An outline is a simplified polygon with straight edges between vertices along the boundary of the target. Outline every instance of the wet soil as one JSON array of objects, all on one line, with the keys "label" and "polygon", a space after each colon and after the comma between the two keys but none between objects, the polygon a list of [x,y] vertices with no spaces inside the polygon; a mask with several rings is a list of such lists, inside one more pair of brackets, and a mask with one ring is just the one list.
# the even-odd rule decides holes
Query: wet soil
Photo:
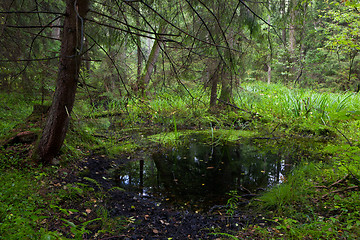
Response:
[{"label": "wet soil", "polygon": [[[88,157],[79,163],[81,172],[66,175],[65,182],[69,183],[74,182],[82,182],[90,185],[95,189],[104,193],[103,203],[101,205],[105,206],[109,214],[109,219],[127,219],[127,223],[122,232],[115,235],[108,233],[101,235],[101,238],[93,234],[99,229],[93,229],[92,233],[86,237],[89,239],[219,239],[225,232],[239,238],[247,238],[256,239],[252,232],[247,226],[255,224],[261,226],[266,226],[270,225],[261,214],[258,214],[248,208],[244,208],[235,210],[232,216],[226,213],[229,207],[223,206],[213,206],[208,212],[195,212],[185,207],[178,208],[161,199],[157,199],[153,197],[142,197],[134,192],[109,189],[116,187],[116,183],[113,179],[111,169],[115,165],[120,165],[129,161],[126,157],[115,159],[110,159],[103,155],[94,155]],[[87,177],[96,181],[86,181]],[[242,231],[245,227],[248,231]]]}]

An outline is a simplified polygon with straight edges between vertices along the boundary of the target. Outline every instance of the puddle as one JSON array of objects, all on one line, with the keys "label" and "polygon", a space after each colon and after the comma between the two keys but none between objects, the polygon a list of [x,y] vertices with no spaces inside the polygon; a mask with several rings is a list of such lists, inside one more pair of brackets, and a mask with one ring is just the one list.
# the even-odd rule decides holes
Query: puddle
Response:
[{"label": "puddle", "polygon": [[193,137],[185,146],[174,148],[166,152],[158,153],[153,154],[151,159],[133,162],[128,163],[116,170],[116,179],[120,187],[137,191],[144,197],[159,197],[171,203],[182,206],[187,205],[201,209],[209,208],[214,205],[225,204],[229,197],[227,193],[232,190],[238,190],[239,194],[244,194],[255,193],[269,188],[283,181],[285,173],[291,169],[291,161],[278,154],[265,153],[248,144],[236,145],[226,145],[214,146],[199,142]]}]

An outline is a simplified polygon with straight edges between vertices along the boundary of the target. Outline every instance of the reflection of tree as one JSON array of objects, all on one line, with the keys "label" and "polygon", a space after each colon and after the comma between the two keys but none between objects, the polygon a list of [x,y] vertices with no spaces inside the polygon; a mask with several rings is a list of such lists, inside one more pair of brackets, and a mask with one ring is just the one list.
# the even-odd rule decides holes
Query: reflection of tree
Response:
[{"label": "reflection of tree", "polygon": [[127,186],[136,187],[140,187],[140,191],[147,192],[150,188],[160,192],[166,192],[166,197],[174,197],[178,200],[216,202],[218,198],[223,199],[229,191],[236,189],[240,190],[244,188],[254,191],[259,188],[265,188],[278,183],[287,163],[292,160],[286,155],[261,152],[251,145],[232,145],[214,146],[198,143],[191,143],[186,147],[175,148],[168,152],[159,152],[152,155],[153,161],[140,161],[132,162],[118,171],[119,175],[126,179],[122,184]]},{"label": "reflection of tree", "polygon": [[254,190],[261,187],[267,187],[276,183],[279,181],[281,169],[280,156],[273,154],[266,154],[260,153],[251,146],[233,146],[229,145],[219,146],[213,146],[197,143],[192,143],[189,148],[182,148],[176,149],[166,154],[159,154],[153,158],[159,173],[161,183],[167,191],[171,191],[175,195],[184,197],[189,196],[196,196],[201,199],[206,196],[211,197],[217,195],[225,195],[228,191],[244,186],[245,188]]}]

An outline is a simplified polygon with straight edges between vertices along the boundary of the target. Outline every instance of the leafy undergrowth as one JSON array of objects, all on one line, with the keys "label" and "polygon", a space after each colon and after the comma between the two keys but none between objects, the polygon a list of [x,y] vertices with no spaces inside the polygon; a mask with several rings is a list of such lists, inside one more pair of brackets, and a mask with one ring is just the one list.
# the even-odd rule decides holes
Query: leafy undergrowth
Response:
[{"label": "leafy undergrowth", "polygon": [[[359,218],[360,200],[360,182],[357,175],[354,175],[351,171],[332,165],[320,163],[304,163],[293,171],[287,178],[285,183],[273,189],[261,197],[260,207],[265,211],[269,213],[268,218],[274,222],[274,226],[268,229],[269,232],[264,232],[264,229],[257,229],[257,233],[262,233],[264,237],[269,238],[268,234],[278,236],[294,239],[357,239],[360,235],[360,222]],[[354,168],[350,164],[348,168]]]},{"label": "leafy undergrowth", "polygon": [[[146,101],[134,100],[127,103],[127,111],[118,111],[124,104],[114,98],[106,107],[89,107],[83,102],[75,108],[75,115],[59,159],[61,166],[34,168],[27,159],[34,147],[30,144],[20,144],[0,148],[0,190],[0,239],[68,239],[129,237],[134,234],[139,237],[159,238],[163,237],[176,239],[176,232],[171,232],[171,226],[182,226],[181,219],[207,230],[201,237],[241,239],[355,239],[360,237],[360,206],[359,181],[360,177],[359,122],[359,96],[350,93],[342,94],[318,93],[302,90],[288,89],[280,85],[264,85],[259,84],[245,86],[243,91],[235,95],[234,104],[239,108],[229,107],[214,113],[207,110],[206,97],[202,92],[193,91],[194,100],[186,95],[179,98],[170,93],[159,93],[159,99]],[[238,215],[239,209],[235,204],[219,212],[221,216],[211,216],[218,221],[212,225],[200,215],[187,215],[164,208],[152,208],[150,202],[141,202],[119,189],[111,189],[107,182],[108,176],[100,161],[100,168],[92,173],[86,167],[86,156],[92,152],[102,156],[95,161],[121,156],[135,156],[140,152],[149,150],[141,143],[149,135],[154,135],[153,140],[159,144],[174,144],[185,131],[201,130],[208,133],[212,140],[239,141],[243,138],[254,138],[257,144],[268,147],[272,152],[285,147],[303,158],[291,174],[283,178],[284,183],[251,202],[249,213]],[[10,112],[18,107],[9,100],[6,107],[1,109],[3,130],[1,137],[18,123],[25,120],[30,111],[27,105],[19,108],[16,122]],[[37,124],[27,124],[23,128],[39,127]],[[182,233],[187,232],[186,223]],[[120,198],[124,206],[118,204]]]}]

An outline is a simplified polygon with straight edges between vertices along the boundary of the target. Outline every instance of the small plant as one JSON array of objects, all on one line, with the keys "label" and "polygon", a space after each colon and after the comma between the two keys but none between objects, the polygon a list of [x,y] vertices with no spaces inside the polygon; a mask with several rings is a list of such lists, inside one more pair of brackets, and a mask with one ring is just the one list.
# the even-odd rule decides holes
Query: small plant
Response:
[{"label": "small plant", "polygon": [[227,202],[228,210],[225,212],[231,216],[234,214],[236,209],[237,209],[239,200],[239,196],[237,190],[232,190],[226,194],[230,196],[230,197]]},{"label": "small plant", "polygon": [[72,222],[68,220],[64,219],[61,220],[65,222],[65,224],[63,225],[71,227],[70,228],[70,230],[73,235],[74,238],[80,240],[84,239],[84,235],[89,233],[90,231],[86,229],[87,225],[88,225],[93,222],[102,220],[100,219],[102,218],[95,218],[97,219],[93,219],[80,224],[81,225],[76,225]]}]

